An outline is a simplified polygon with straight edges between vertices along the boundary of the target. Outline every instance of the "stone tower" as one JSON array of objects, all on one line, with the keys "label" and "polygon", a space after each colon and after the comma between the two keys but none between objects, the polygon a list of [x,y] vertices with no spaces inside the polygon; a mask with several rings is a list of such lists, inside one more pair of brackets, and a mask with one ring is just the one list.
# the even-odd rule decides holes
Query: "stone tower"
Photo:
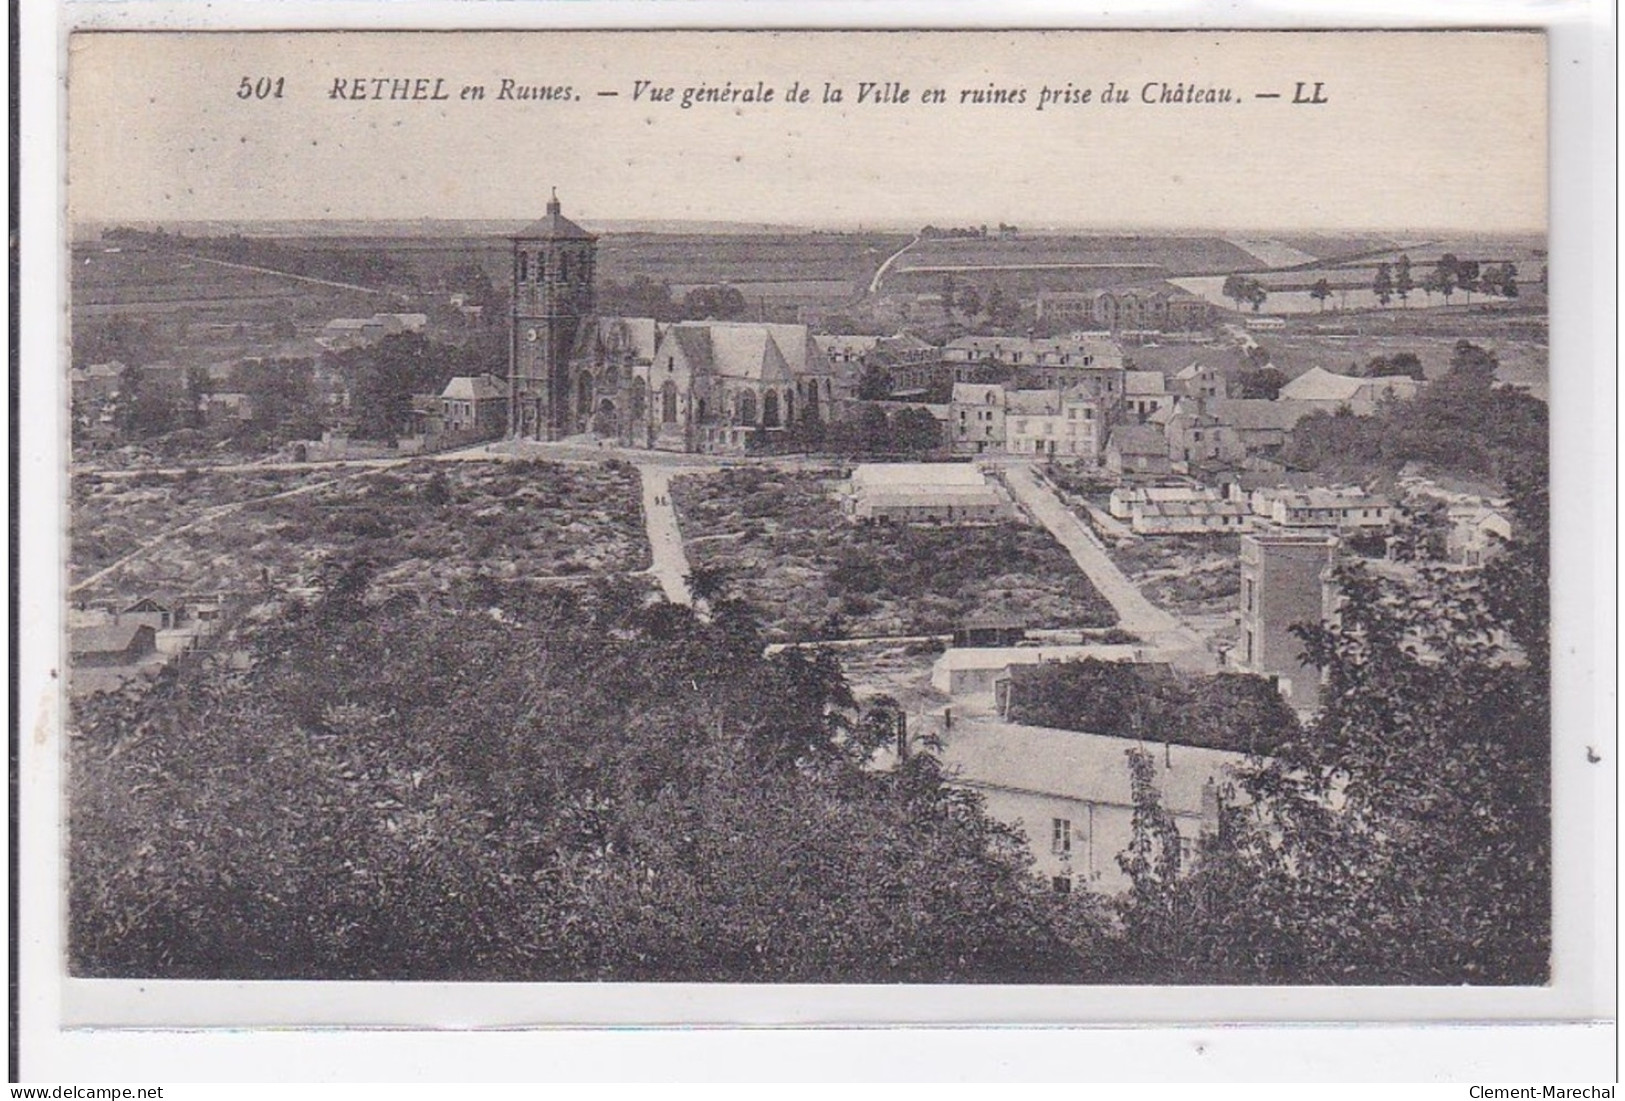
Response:
[{"label": "stone tower", "polygon": [[1289,705],[1300,712],[1313,712],[1319,705],[1321,674],[1318,668],[1300,660],[1306,644],[1291,631],[1296,624],[1319,624],[1326,619],[1335,596],[1329,580],[1339,540],[1328,532],[1306,533],[1258,533],[1241,535],[1241,636],[1237,664],[1242,670],[1276,678]]},{"label": "stone tower", "polygon": [[513,278],[510,321],[509,432],[517,438],[556,440],[575,431],[570,412],[569,361],[583,323],[593,315],[596,237],[562,216],[556,193],[547,204],[545,217],[513,236]]}]

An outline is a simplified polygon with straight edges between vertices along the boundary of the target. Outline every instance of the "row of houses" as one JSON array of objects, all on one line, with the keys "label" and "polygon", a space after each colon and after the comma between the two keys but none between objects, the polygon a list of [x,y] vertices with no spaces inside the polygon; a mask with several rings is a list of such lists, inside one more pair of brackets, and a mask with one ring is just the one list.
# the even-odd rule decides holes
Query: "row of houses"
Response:
[{"label": "row of houses", "polygon": [[1036,318],[1040,323],[1060,326],[1097,327],[1113,332],[1138,333],[1193,332],[1212,327],[1215,312],[1213,305],[1199,296],[1173,287],[1147,286],[1105,289],[1086,292],[1055,292],[1039,294],[1036,301]]},{"label": "row of houses", "polygon": [[1344,531],[1388,528],[1396,518],[1396,505],[1389,497],[1373,494],[1358,486],[1319,486],[1300,488],[1289,484],[1261,485],[1248,489],[1246,480],[1237,478],[1223,489],[1193,482],[1157,485],[1126,485],[1113,490],[1109,500],[1109,515],[1127,522],[1137,534],[1191,534],[1251,530],[1268,524],[1282,529],[1325,528]]},{"label": "row of houses", "polygon": [[336,318],[327,322],[316,342],[325,348],[339,350],[368,345],[395,334],[424,331],[428,324],[428,316],[423,313],[377,313],[367,318]]}]

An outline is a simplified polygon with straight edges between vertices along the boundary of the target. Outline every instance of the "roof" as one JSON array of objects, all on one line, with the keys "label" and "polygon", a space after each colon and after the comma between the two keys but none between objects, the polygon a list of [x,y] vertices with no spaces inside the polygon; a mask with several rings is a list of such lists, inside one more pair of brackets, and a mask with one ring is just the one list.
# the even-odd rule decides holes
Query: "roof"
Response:
[{"label": "roof", "polygon": [[1368,494],[1362,489],[1317,488],[1303,491],[1290,491],[1277,498],[1286,502],[1287,508],[1310,508],[1315,509],[1357,507],[1388,507],[1392,504],[1388,498]]},{"label": "roof", "polygon": [[909,489],[888,488],[879,490],[864,491],[859,498],[859,507],[875,508],[880,507],[961,507],[980,506],[1003,507],[1006,501],[997,490],[990,486],[946,486]]},{"label": "roof", "polygon": [[1147,655],[1143,647],[1119,644],[1064,644],[1038,647],[955,647],[945,650],[934,662],[934,671],[952,671],[1001,669],[1011,665],[1039,664],[1045,662],[1075,661],[1087,658],[1109,661],[1138,661]]},{"label": "roof", "polygon": [[914,351],[922,352],[936,350],[935,346],[910,332],[902,332],[892,336],[880,338],[876,345],[888,350],[901,352]]},{"label": "roof", "polygon": [[506,390],[490,374],[479,376],[460,376],[450,379],[441,394],[442,398],[477,401],[498,400],[506,397]]},{"label": "roof", "polygon": [[1271,430],[1290,431],[1311,409],[1292,400],[1276,401],[1261,399],[1215,399],[1207,401],[1206,409],[1222,423],[1241,430]]},{"label": "roof", "polygon": [[547,203],[546,212],[543,218],[526,226],[512,237],[516,240],[530,240],[534,239],[596,241],[596,237],[562,215],[559,201],[554,197]]},{"label": "roof", "polygon": [[665,339],[675,339],[691,369],[707,369],[721,376],[756,381],[784,381],[823,365],[809,356],[808,347],[811,342],[806,325],[708,321],[684,322],[670,326]]},{"label": "roof", "polygon": [[980,611],[964,618],[959,625],[962,629],[1025,629],[1027,625],[1026,620],[1009,614],[990,611]]},{"label": "roof", "polygon": [[961,783],[1051,794],[1067,798],[1128,808],[1133,805],[1128,753],[1137,748],[1149,753],[1155,765],[1155,782],[1165,808],[1180,814],[1202,813],[1204,788],[1209,780],[1222,785],[1231,769],[1245,762],[1245,755],[1234,752],[1111,737],[1002,722],[969,720],[957,723],[944,748],[943,759]]},{"label": "roof", "polygon": [[1221,499],[1219,491],[1211,487],[1200,485],[1174,486],[1117,487],[1110,496],[1126,503],[1184,501],[1217,501]]},{"label": "roof", "polygon": [[873,335],[849,334],[818,334],[812,338],[819,348],[828,351],[833,348],[845,351],[867,351],[876,347],[882,338]]},{"label": "roof", "polygon": [[132,621],[126,621],[76,629],[70,632],[70,652],[76,654],[105,653],[116,653],[126,650],[141,631],[153,632],[153,628],[148,624]]},{"label": "roof", "polygon": [[152,611],[171,611],[180,606],[180,602],[175,598],[167,594],[149,594],[139,598],[122,609],[123,613],[132,613]]},{"label": "roof", "polygon": [[1251,516],[1251,511],[1245,503],[1214,500],[1188,500],[1136,502],[1133,507],[1136,518],[1147,517],[1180,518],[1214,516]]},{"label": "roof", "polygon": [[[952,403],[957,404],[973,404],[984,405],[991,404],[1002,407],[1004,394],[1003,384],[990,384],[955,382],[952,391]],[[990,402],[990,396],[996,400]]]},{"label": "roof", "polygon": [[1011,390],[1006,393],[1006,409],[1008,415],[1037,415],[1054,414],[1059,411],[1060,395],[1056,390]]},{"label": "roof", "polygon": [[1112,431],[1108,445],[1114,447],[1121,454],[1148,454],[1167,455],[1167,441],[1160,429],[1153,425],[1120,425]]},{"label": "roof", "polygon": [[1150,371],[1130,370],[1125,373],[1124,382],[1124,394],[1129,397],[1159,395],[1166,394],[1166,377],[1159,371]]},{"label": "roof", "polygon": [[1279,392],[1279,397],[1294,400],[1327,401],[1351,401],[1369,380],[1334,374],[1316,366],[1286,384]]},{"label": "roof", "polygon": [[871,463],[856,465],[850,477],[852,488],[893,490],[916,486],[933,489],[949,486],[967,486],[980,487],[986,485],[986,478],[978,468],[969,463],[946,462],[942,463]]}]

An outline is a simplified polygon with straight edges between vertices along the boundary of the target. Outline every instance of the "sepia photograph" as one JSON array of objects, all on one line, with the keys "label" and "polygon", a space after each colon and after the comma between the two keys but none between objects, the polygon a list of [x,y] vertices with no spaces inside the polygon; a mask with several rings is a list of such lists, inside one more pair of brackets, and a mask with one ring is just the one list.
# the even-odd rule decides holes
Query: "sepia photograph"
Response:
[{"label": "sepia photograph", "polygon": [[64,973],[74,980],[718,984],[1546,988],[1555,980],[1546,35],[1539,31],[1431,32],[75,32],[67,46],[61,391],[62,475],[60,738]]}]

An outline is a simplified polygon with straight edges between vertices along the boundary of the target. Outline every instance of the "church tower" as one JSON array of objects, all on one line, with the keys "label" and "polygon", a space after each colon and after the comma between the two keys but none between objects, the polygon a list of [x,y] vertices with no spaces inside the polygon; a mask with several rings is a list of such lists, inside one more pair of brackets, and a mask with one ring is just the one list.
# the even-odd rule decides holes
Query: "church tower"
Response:
[{"label": "church tower", "polygon": [[545,217],[513,236],[513,276],[510,323],[509,430],[513,437],[552,440],[571,434],[569,364],[583,322],[593,317],[596,237],[562,216],[556,192],[547,204]]}]

